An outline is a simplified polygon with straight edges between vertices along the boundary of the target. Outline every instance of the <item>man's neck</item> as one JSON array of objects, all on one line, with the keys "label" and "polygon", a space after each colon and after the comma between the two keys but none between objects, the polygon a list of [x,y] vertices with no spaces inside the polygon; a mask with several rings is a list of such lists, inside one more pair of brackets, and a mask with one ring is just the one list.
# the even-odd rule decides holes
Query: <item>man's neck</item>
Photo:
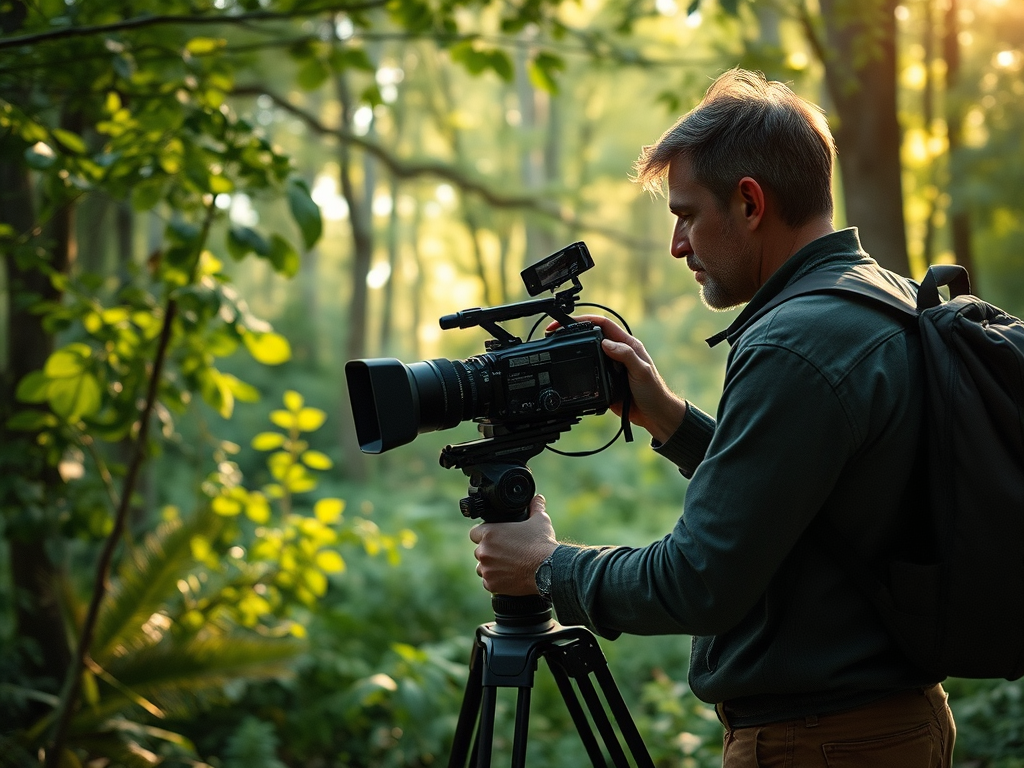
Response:
[{"label": "man's neck", "polygon": [[835,231],[831,219],[822,217],[809,222],[799,227],[790,227],[779,222],[778,231],[765,241],[770,246],[764,249],[761,264],[761,285],[790,258],[807,245],[817,239]]}]

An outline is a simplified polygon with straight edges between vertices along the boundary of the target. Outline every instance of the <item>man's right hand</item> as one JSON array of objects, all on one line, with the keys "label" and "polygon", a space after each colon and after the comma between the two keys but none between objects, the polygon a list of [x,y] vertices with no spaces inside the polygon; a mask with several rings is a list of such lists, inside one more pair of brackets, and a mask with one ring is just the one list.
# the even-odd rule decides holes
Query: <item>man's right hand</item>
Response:
[{"label": "man's right hand", "polygon": [[[645,429],[659,442],[665,442],[676,430],[682,422],[687,408],[686,401],[673,393],[658,372],[653,361],[640,340],[630,335],[610,319],[594,315],[581,315],[574,318],[580,321],[590,321],[601,328],[605,338],[601,346],[608,357],[623,364],[627,370],[632,399],[629,416],[632,423]],[[614,413],[621,416],[621,402],[610,406]]]}]

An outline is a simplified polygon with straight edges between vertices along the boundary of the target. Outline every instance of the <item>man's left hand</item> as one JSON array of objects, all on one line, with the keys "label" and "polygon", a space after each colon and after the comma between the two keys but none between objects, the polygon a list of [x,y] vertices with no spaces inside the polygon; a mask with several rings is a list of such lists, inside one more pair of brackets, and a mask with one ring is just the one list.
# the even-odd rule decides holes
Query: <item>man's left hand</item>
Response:
[{"label": "man's left hand", "polygon": [[545,498],[537,494],[531,502],[529,509],[529,518],[521,522],[483,523],[470,529],[470,538],[477,546],[474,553],[478,563],[476,571],[483,581],[484,588],[490,593],[516,596],[538,594],[535,578],[536,568],[558,547],[550,517],[545,513]]}]

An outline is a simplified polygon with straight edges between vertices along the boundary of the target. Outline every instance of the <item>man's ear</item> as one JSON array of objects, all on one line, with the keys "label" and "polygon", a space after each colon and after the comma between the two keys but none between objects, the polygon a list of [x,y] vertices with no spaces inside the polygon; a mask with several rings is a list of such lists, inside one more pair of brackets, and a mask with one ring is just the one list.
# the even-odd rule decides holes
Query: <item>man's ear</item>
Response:
[{"label": "man's ear", "polygon": [[760,184],[754,179],[750,177],[743,177],[737,185],[738,202],[741,206],[742,214],[750,229],[756,229],[765,215],[766,195]]}]

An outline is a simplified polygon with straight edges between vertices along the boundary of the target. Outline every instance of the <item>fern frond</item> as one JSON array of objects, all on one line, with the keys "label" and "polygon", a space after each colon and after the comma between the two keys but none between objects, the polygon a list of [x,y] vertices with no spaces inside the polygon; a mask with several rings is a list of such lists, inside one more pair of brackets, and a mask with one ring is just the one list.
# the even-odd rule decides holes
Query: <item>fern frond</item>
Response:
[{"label": "fern frond", "polygon": [[91,649],[91,657],[103,665],[119,648],[150,645],[154,641],[145,635],[144,628],[149,618],[166,604],[169,596],[175,594],[177,582],[186,575],[194,565],[190,543],[195,536],[211,536],[222,520],[215,515],[201,512],[184,521],[177,520],[162,524],[155,533],[148,535],[141,546],[133,548],[123,560],[111,587],[102,604]]},{"label": "fern frond", "polygon": [[184,712],[192,714],[205,693],[219,690],[227,682],[242,677],[250,679],[280,676],[288,671],[288,664],[304,647],[302,643],[285,640],[270,640],[249,636],[217,636],[182,640],[166,637],[161,643],[109,660],[103,671],[118,682],[116,687],[105,687],[99,703],[78,713],[73,726],[76,732],[95,727],[111,716],[137,709],[140,698],[152,703],[164,712]]}]

